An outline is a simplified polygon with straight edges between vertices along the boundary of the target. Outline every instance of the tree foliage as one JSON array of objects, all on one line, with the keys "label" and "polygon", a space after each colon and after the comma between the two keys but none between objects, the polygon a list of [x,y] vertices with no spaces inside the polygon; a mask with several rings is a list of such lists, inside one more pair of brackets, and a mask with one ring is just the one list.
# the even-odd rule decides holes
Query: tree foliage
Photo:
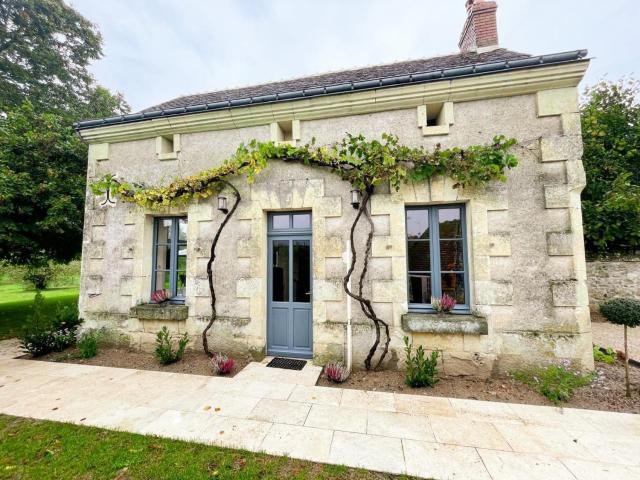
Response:
[{"label": "tree foliage", "polygon": [[28,263],[43,255],[59,261],[68,261],[77,255],[82,240],[83,207],[85,194],[86,148],[68,123],[58,114],[39,113],[28,103],[10,112],[5,119],[0,119],[0,258],[17,263]]},{"label": "tree foliage", "polygon": [[88,70],[89,63],[101,57],[101,37],[95,26],[61,0],[3,0],[0,4],[0,259],[31,264],[47,263],[45,257],[66,262],[80,253],[86,178],[86,147],[75,134],[72,128],[73,122],[83,118],[104,117],[127,112],[129,108],[121,94],[113,94],[95,83]]},{"label": "tree foliage", "polygon": [[[61,0],[3,0],[0,4],[0,111],[6,111],[20,106],[27,99],[40,111],[75,112],[79,105],[92,105],[98,97],[103,97],[105,90],[95,85],[88,69],[89,62],[102,57],[101,36],[96,27],[76,11]],[[114,96],[120,104],[114,111],[126,107],[121,96]]]},{"label": "tree foliage", "polygon": [[640,117],[639,86],[637,81],[623,81],[616,83],[604,81],[586,91],[586,97],[581,108],[584,151],[583,160],[587,178],[587,184],[582,195],[586,248],[589,253],[596,254],[633,251],[640,248]]}]

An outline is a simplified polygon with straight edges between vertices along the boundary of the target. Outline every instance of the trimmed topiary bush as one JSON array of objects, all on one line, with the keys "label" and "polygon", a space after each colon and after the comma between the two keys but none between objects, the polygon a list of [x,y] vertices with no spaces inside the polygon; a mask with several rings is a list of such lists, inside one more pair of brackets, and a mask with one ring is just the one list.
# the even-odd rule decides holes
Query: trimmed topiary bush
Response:
[{"label": "trimmed topiary bush", "polygon": [[627,328],[634,328],[640,325],[640,300],[627,298],[615,298],[606,301],[600,305],[600,313],[611,323],[624,326],[625,371],[626,396],[631,397],[630,381],[629,378]]}]

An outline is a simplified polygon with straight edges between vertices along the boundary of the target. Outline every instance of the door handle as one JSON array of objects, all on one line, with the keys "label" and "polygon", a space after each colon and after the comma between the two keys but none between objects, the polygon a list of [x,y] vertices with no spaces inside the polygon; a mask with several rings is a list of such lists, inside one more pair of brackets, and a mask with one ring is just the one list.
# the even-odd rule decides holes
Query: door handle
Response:
[{"label": "door handle", "polygon": [[306,292],[305,295],[309,295],[312,293],[310,292]]}]

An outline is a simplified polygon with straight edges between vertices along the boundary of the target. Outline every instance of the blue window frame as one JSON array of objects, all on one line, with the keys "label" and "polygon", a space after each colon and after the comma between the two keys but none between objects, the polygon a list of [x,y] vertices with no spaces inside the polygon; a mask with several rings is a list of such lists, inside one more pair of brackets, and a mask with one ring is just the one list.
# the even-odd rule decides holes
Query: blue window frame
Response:
[{"label": "blue window frame", "polygon": [[467,241],[465,213],[464,205],[456,204],[454,205],[412,206],[406,208],[407,259],[408,273],[408,297],[409,309],[413,311],[432,311],[431,298],[446,294],[456,299],[457,304],[454,311],[462,313],[470,311]]},{"label": "blue window frame", "polygon": [[186,288],[187,242],[187,217],[160,217],[154,219],[153,252],[152,291],[163,289],[169,290],[172,303],[184,303]]}]

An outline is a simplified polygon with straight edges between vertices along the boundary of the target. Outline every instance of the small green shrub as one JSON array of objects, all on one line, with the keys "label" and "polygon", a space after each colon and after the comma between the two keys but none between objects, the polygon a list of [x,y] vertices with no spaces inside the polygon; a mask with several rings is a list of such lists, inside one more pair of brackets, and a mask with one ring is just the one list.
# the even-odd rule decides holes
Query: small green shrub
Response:
[{"label": "small green shrub", "polygon": [[614,324],[621,325],[632,328],[640,326],[640,300],[629,298],[614,298],[609,300],[608,300],[599,305],[600,313],[610,322]]},{"label": "small green shrub", "polygon": [[594,361],[609,364],[615,364],[617,356],[616,351],[612,348],[608,347],[603,349],[606,351],[602,350],[600,346],[594,345],[593,349]]},{"label": "small green shrub", "polygon": [[43,256],[36,256],[26,267],[26,271],[24,275],[24,281],[32,285],[37,290],[42,290],[47,287],[53,276],[53,271],[49,263],[48,259]]},{"label": "small green shrub", "polygon": [[84,333],[78,341],[77,345],[79,352],[81,358],[88,359],[95,357],[97,355],[99,343],[99,333],[95,331],[89,331]]},{"label": "small green shrub", "polygon": [[425,352],[422,345],[418,346],[415,356],[413,356],[413,345],[409,343],[408,337],[404,337],[406,357],[405,361],[406,369],[406,374],[405,383],[412,388],[418,388],[427,386],[432,387],[437,383],[437,364],[439,353],[436,351],[432,351],[429,358],[425,358]]},{"label": "small green shrub", "polygon": [[188,340],[188,335],[186,332],[180,339],[178,343],[178,347],[176,351],[173,350],[172,341],[169,331],[165,325],[157,334],[156,342],[155,355],[159,362],[164,365],[170,364],[179,361],[183,356]]},{"label": "small green shrub", "polygon": [[31,314],[28,318],[19,337],[23,349],[34,356],[40,356],[55,351],[61,351],[75,343],[77,330],[82,321],[78,316],[78,311],[76,306],[63,307],[59,305],[53,318],[49,317],[42,294],[38,291],[35,296]]},{"label": "small green shrub", "polygon": [[536,389],[539,393],[555,404],[568,401],[574,394],[576,389],[590,384],[594,379],[594,373],[583,374],[571,371],[567,362],[559,364],[552,364],[545,367],[541,367],[511,372],[512,377],[516,380],[531,386]]}]

